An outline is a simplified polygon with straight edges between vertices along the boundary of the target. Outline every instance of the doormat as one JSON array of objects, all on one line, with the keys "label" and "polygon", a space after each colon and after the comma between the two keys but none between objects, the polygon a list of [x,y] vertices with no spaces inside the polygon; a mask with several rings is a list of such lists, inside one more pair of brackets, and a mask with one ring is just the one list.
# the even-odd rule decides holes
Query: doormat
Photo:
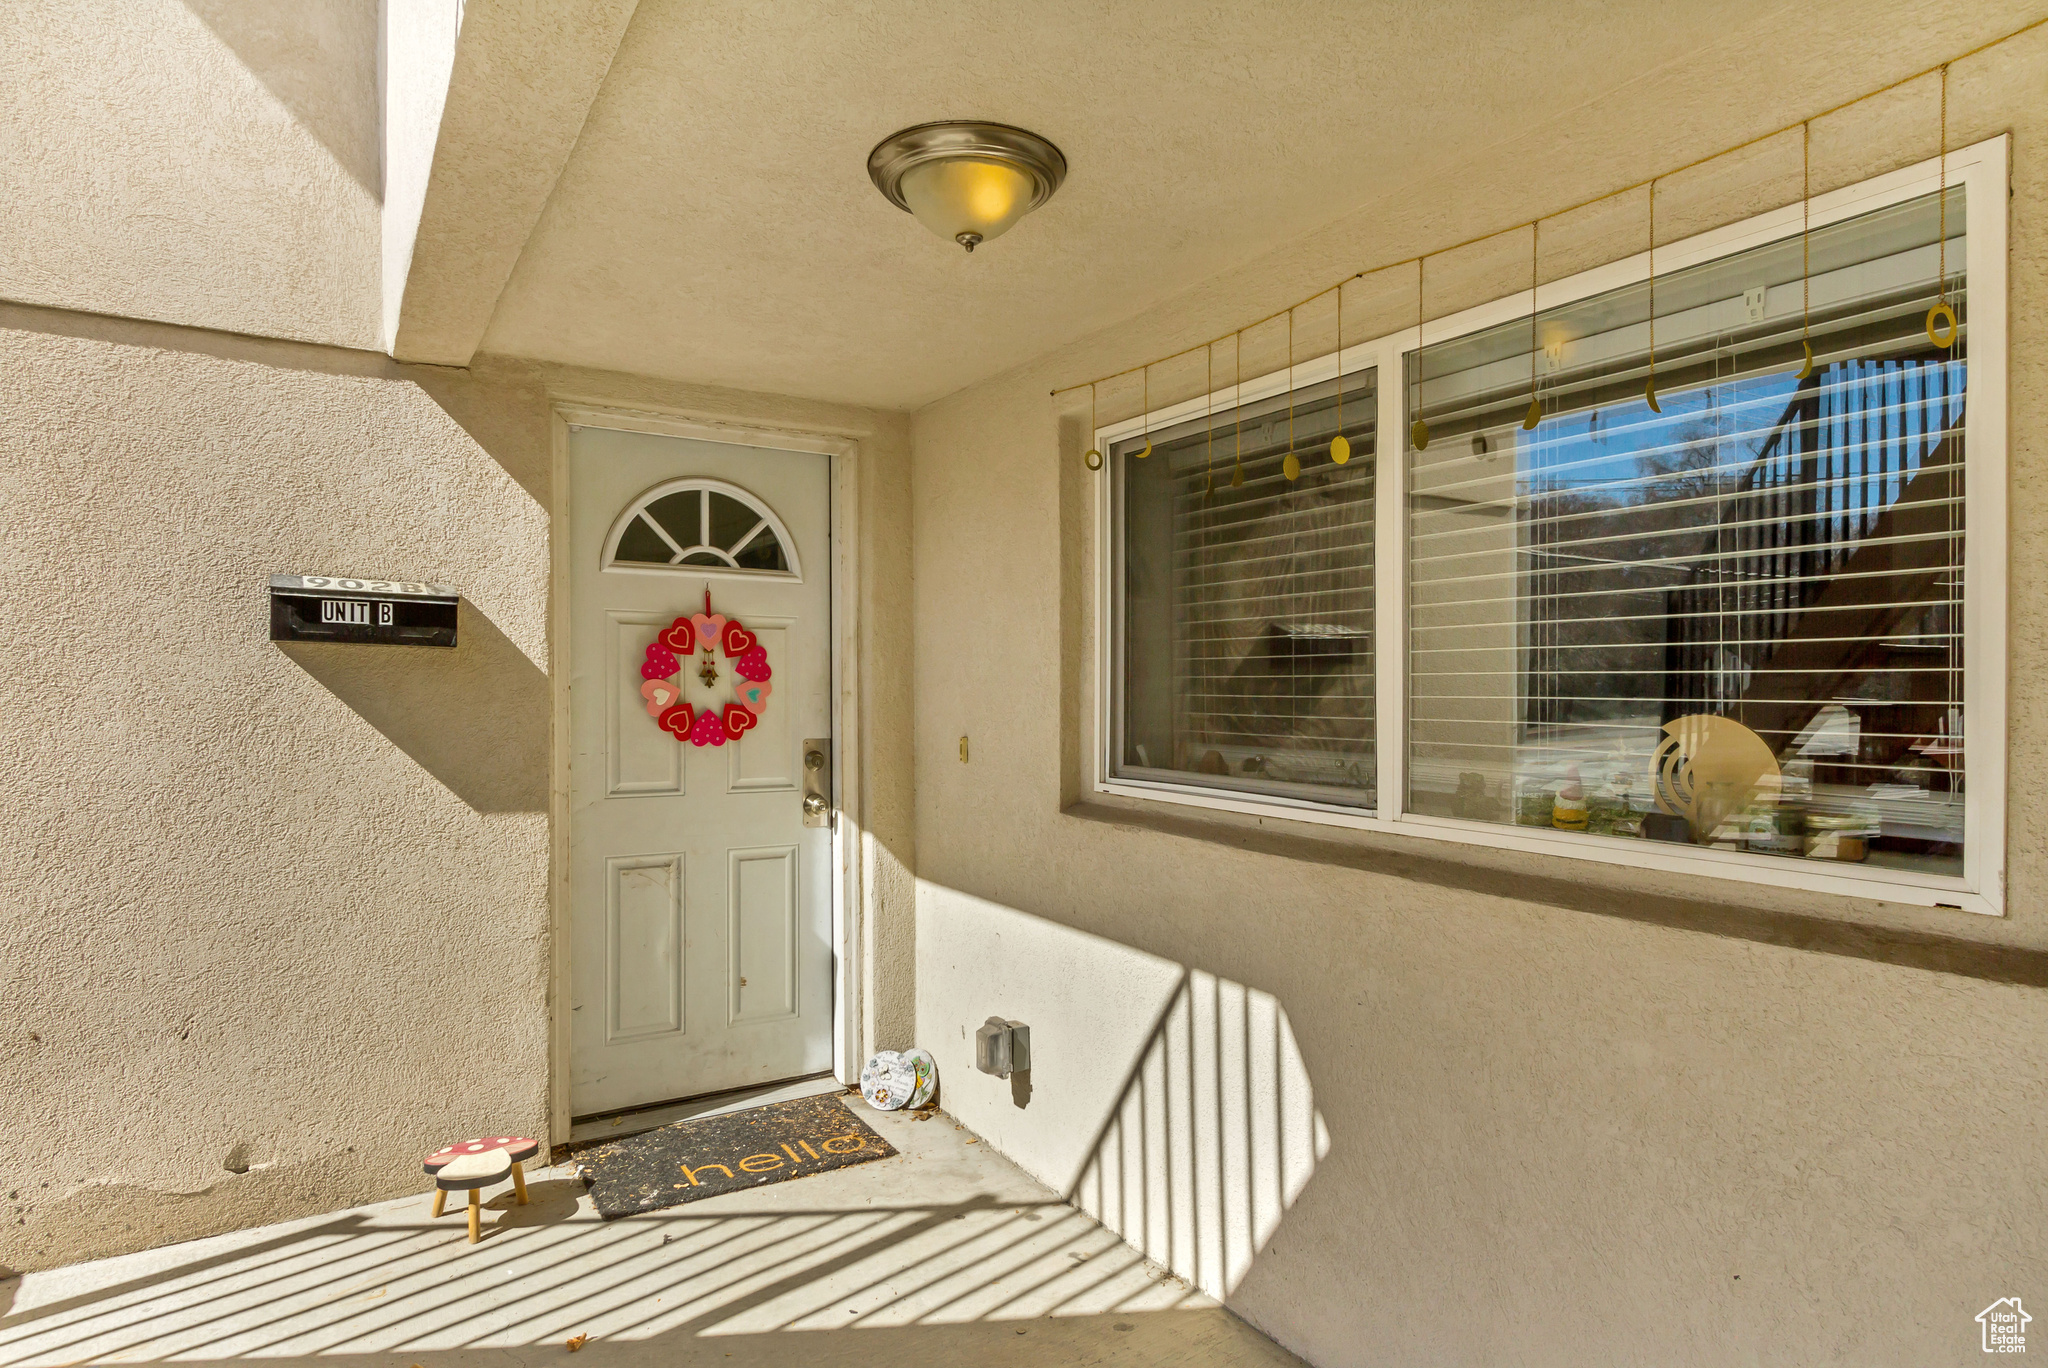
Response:
[{"label": "doormat", "polygon": [[844,1105],[836,1094],[787,1100],[732,1113],[677,1123],[583,1152],[579,1163],[599,1215],[609,1220],[894,1156],[897,1152]]}]

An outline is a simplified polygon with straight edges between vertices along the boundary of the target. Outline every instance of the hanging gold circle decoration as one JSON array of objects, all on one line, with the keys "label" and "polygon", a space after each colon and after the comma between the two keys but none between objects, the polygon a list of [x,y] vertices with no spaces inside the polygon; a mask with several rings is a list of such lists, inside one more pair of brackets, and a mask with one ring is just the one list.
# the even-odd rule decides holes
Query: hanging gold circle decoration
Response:
[{"label": "hanging gold circle decoration", "polygon": [[1937,302],[1928,312],[1926,323],[1927,336],[1936,347],[1945,350],[1951,349],[1956,339],[1958,328],[1957,316],[1947,302]]},{"label": "hanging gold circle decoration", "polygon": [[[1948,93],[1948,67],[1945,63],[1940,69],[1940,146],[1938,204],[1940,219],[1938,231],[1938,301],[1928,312],[1925,331],[1933,345],[1942,350],[1950,349],[1957,337],[1957,318],[1947,301],[1946,244],[1947,240],[1946,217],[1947,190],[1946,183],[1946,132]],[[1945,318],[1946,332],[1941,331],[1941,323]]]},{"label": "hanging gold circle decoration", "polygon": [[1427,422],[1420,416],[1420,389],[1424,347],[1423,331],[1426,320],[1426,310],[1424,300],[1424,286],[1426,271],[1426,257],[1418,257],[1417,262],[1417,288],[1415,382],[1411,391],[1417,416],[1411,427],[1411,446],[1418,451],[1426,449],[1431,438]]},{"label": "hanging gold circle decoration", "polygon": [[1302,466],[1295,451],[1294,403],[1295,392],[1294,371],[1294,311],[1290,309],[1287,314],[1288,326],[1288,451],[1283,461],[1283,477],[1291,483],[1299,479]]},{"label": "hanging gold circle decoration", "polygon": [[1241,488],[1244,482],[1242,463],[1242,419],[1243,415],[1242,392],[1242,332],[1235,334],[1234,347],[1234,394],[1233,399],[1234,421],[1233,471],[1229,483],[1232,488]]},{"label": "hanging gold circle decoration", "polygon": [[1207,389],[1205,397],[1205,482],[1202,496],[1205,504],[1213,494],[1213,404],[1215,391],[1213,359],[1213,342],[1207,349]]},{"label": "hanging gold circle decoration", "polygon": [[1343,359],[1343,281],[1336,288],[1337,361],[1338,367],[1336,379],[1336,421],[1337,431],[1329,446],[1330,458],[1334,464],[1343,465],[1349,460],[1350,446],[1343,433],[1343,396],[1344,382]]},{"label": "hanging gold circle decoration", "polygon": [[1530,341],[1529,346],[1531,399],[1521,427],[1525,431],[1535,431],[1542,417],[1537,368],[1539,311],[1538,306],[1538,255],[1540,239],[1540,219],[1530,225],[1532,234],[1530,305]]},{"label": "hanging gold circle decoration", "polygon": [[1098,438],[1097,390],[1095,384],[1090,384],[1090,427],[1091,447],[1083,454],[1084,466],[1091,472],[1102,470],[1104,462],[1103,454],[1094,443]]},{"label": "hanging gold circle decoration", "polygon": [[1149,428],[1151,413],[1149,402],[1149,378],[1150,364],[1144,370],[1142,403],[1143,407],[1145,430],[1145,448],[1133,454],[1136,459],[1145,459],[1152,454],[1153,447],[1150,436]]},{"label": "hanging gold circle decoration", "polygon": [[1795,378],[1803,382],[1812,375],[1815,363],[1810,343],[1810,212],[1811,208],[1810,161],[1811,122],[1802,124],[1802,340],[1803,362]]},{"label": "hanging gold circle decoration", "polygon": [[[1654,216],[1657,181],[1663,177],[1700,166],[1745,151],[1777,135],[1801,132],[1803,149],[1803,210],[1802,239],[1810,238],[1810,150],[1811,128],[1816,121],[1824,121],[1927,77],[1939,76],[1941,85],[1941,118],[1938,187],[1942,220],[1938,239],[1940,292],[1946,304],[1946,210],[1947,206],[1946,163],[1947,145],[1946,112],[1949,65],[1981,56],[2034,31],[2048,27],[2048,18],[2036,18],[2006,33],[1979,43],[1935,66],[1895,78],[1884,85],[1850,97],[1778,129],[1752,135],[1740,143],[1691,158],[1684,165],[1637,183],[1594,194],[1585,200],[1554,210],[1548,217],[1557,217],[1589,208],[1648,186],[1651,199],[1651,282],[1654,291],[1654,250],[1656,243]],[[1387,261],[1350,273],[1345,279],[1353,280],[1412,264],[1417,267],[1417,349],[1422,348],[1424,327],[1424,269],[1427,256],[1458,250],[1524,227],[1536,228],[1534,220],[1520,224],[1493,229],[1465,242],[1449,244],[1419,255]],[[1810,247],[1802,241],[1802,335],[1810,323]],[[1134,365],[1111,375],[1054,388],[1054,395],[1085,385],[1122,379],[1139,366]],[[1645,397],[1655,412],[1662,412],[1661,405],[1656,402],[1654,380],[1645,387]],[[1427,438],[1427,425],[1417,418],[1413,428],[1419,447]],[[1651,312],[1651,355],[1655,356],[1654,335],[1655,308],[1653,296]],[[1317,292],[1299,303],[1306,305],[1336,285]],[[1408,381],[1412,393],[1420,387],[1420,376]],[[1179,353],[1144,364],[1157,364],[1176,359]],[[1954,340],[1960,341],[1958,328]]]}]

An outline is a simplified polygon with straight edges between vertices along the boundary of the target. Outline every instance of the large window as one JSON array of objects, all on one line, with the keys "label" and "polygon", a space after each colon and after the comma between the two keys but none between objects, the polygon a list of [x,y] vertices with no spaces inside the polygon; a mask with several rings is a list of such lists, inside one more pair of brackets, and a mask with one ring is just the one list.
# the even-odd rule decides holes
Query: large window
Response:
[{"label": "large window", "polygon": [[[1533,321],[1526,293],[1326,358],[1294,392],[1274,382],[1240,405],[1227,390],[1105,430],[1102,787],[1110,791],[1983,911],[2001,911],[2003,748],[2003,140],[1952,157],[1945,200],[1924,167],[1816,200],[1806,235],[1798,206],[1658,251],[1654,293],[1643,258],[1544,287]],[[1960,321],[1953,341],[1929,337],[1929,308],[1944,296]],[[1329,461],[1340,370],[1350,462]]]}]

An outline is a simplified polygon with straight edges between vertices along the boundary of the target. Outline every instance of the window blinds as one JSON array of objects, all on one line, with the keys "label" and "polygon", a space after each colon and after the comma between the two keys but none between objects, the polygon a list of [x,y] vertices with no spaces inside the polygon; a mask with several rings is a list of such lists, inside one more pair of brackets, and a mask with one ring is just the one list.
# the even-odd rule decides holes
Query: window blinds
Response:
[{"label": "window blinds", "polygon": [[[1797,237],[1658,280],[1658,414],[1641,397],[1649,366],[1646,290],[1634,286],[1538,318],[1541,424],[1523,432],[1530,368],[1527,319],[1410,356],[1411,400],[1436,434],[1426,450],[1409,452],[1409,809],[1443,816],[1609,835],[1645,835],[1796,858],[1850,860],[1961,874],[1965,343],[1937,349],[1923,326],[1938,285],[1934,195],[1814,232],[1810,374],[1800,378],[1801,294]],[[1705,785],[1715,759],[1697,744],[1701,717],[1731,719],[1761,743],[1776,774],[1717,811],[1673,801],[1672,782]],[[1960,190],[1950,192],[1950,233],[1963,225]],[[1951,273],[1948,298],[1963,312],[1962,275]],[[1963,261],[1961,236],[1950,237],[1948,263]],[[1690,758],[1682,774],[1669,759],[1675,745]]]},{"label": "window blinds", "polygon": [[[1373,575],[1375,383],[1369,370],[1344,377],[1343,428],[1353,455],[1343,466],[1330,461],[1327,449],[1338,430],[1335,380],[1300,388],[1290,397],[1284,393],[1114,446],[1122,481],[1123,557],[1121,731],[1113,772],[1126,777],[1370,807],[1375,789]],[[1282,467],[1291,448],[1304,467],[1290,483]],[[1137,459],[1149,439],[1153,455]]]}]

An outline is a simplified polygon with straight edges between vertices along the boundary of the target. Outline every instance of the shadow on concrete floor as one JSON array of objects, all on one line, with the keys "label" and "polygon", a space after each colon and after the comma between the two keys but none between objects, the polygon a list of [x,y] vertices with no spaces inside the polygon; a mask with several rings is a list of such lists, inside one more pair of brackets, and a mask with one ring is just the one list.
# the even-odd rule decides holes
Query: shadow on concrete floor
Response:
[{"label": "shadow on concrete floor", "polygon": [[661,1212],[603,1223],[565,1169],[536,1173],[526,1208],[492,1193],[482,1243],[471,1247],[460,1215],[429,1219],[424,1196],[33,1276],[0,1324],[0,1365],[70,1364],[98,1360],[278,1364],[300,1359],[334,1368],[448,1368],[453,1364],[569,1362],[568,1339],[587,1335],[573,1368],[609,1363],[746,1365],[1115,1363],[1288,1365],[1299,1361],[943,1119],[919,1124],[884,1120],[899,1157]]}]

